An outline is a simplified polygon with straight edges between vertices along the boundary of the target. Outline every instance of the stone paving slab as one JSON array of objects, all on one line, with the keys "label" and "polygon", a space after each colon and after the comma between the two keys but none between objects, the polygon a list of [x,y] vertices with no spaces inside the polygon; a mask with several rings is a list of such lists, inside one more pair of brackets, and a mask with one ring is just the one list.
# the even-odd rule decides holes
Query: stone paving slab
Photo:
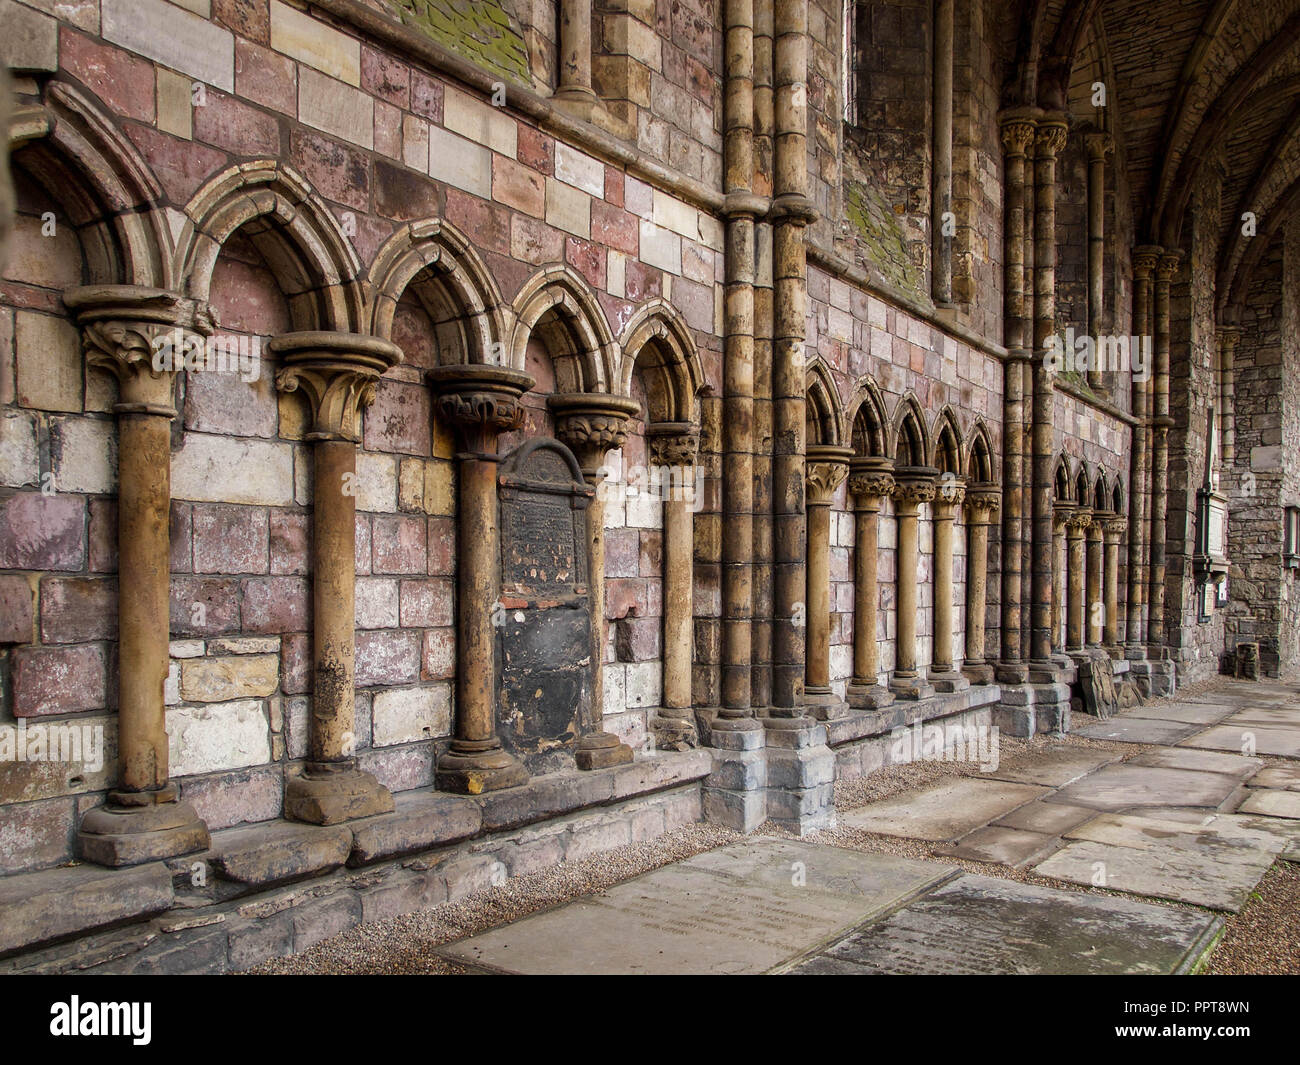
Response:
[{"label": "stone paving slab", "polygon": [[1267,867],[1269,857],[1282,849],[1286,841],[1276,836],[1236,827],[1229,821],[1218,826],[1213,819],[1199,823],[1181,822],[1128,814],[1104,814],[1064,834],[1068,840],[1085,840],[1144,850],[1177,849],[1224,862]]},{"label": "stone paving slab", "polygon": [[1052,803],[1036,800],[996,820],[993,824],[1021,830],[1056,836],[1096,816],[1098,811],[1088,807],[1074,806],[1063,803]]},{"label": "stone paving slab", "polygon": [[1221,911],[1239,912],[1249,895],[1272,864],[1272,854],[1261,855],[1256,863],[1232,863],[1174,846],[1140,848],[1082,840],[1070,843],[1033,869],[1037,875],[1154,898],[1185,902]]},{"label": "stone paving slab", "polygon": [[1207,725],[1217,723],[1238,709],[1235,705],[1219,703],[1199,703],[1181,702],[1167,703],[1154,701],[1148,704],[1132,710],[1120,716],[1184,723]]},{"label": "stone paving slab", "polygon": [[1199,731],[1202,726],[1190,723],[1159,720],[1126,715],[1093,723],[1071,730],[1073,734],[1093,739],[1142,744],[1171,744],[1190,736]]},{"label": "stone paving slab", "polygon": [[1179,746],[1241,753],[1245,749],[1251,749],[1246,745],[1247,733],[1252,740],[1255,753],[1300,759],[1300,729],[1291,731],[1228,722],[1199,733],[1179,742]]},{"label": "stone paving slab", "polygon": [[1101,767],[1119,760],[1118,755],[1080,749],[1075,747],[1050,748],[1019,760],[1019,764],[1015,768],[1002,767],[982,775],[983,778],[1052,787],[1058,787],[1069,783]]},{"label": "stone paving slab", "polygon": [[1168,807],[1143,808],[1142,815],[1160,820],[1173,821],[1212,827],[1221,834],[1259,834],[1275,842],[1272,846],[1284,846],[1291,841],[1300,841],[1300,822],[1254,814],[1216,812],[1203,809]]},{"label": "stone paving slab", "polygon": [[1262,760],[1213,751],[1176,747],[1172,748],[1160,748],[1140,754],[1128,760],[1125,764],[1132,765],[1211,772],[1234,776],[1239,780],[1248,779],[1263,766]]},{"label": "stone paving slab", "polygon": [[438,953],[462,964],[490,971],[529,974],[702,974],[761,973],[798,958],[865,921],[884,914],[957,875],[952,866],[791,841],[756,837],[636,877],[606,890],[500,928],[441,947]]},{"label": "stone paving slab", "polygon": [[819,955],[792,968],[794,974],[1168,974],[1189,972],[1206,955],[1222,930],[1222,919],[1208,914],[1119,898],[1064,891],[968,874],[936,890],[889,917],[850,934]]},{"label": "stone paving slab", "polygon": [[1216,808],[1236,789],[1237,780],[1223,774],[1132,765],[1125,763],[1105,767],[1097,772],[1063,788],[1046,797],[1044,801],[1091,807],[1099,810],[1114,811],[1146,806],[1171,805]]},{"label": "stone paving slab", "polygon": [[1284,819],[1300,820],[1300,792],[1266,789],[1251,789],[1251,793],[1237,808],[1240,813],[1255,814]]},{"label": "stone paving slab", "polygon": [[1242,708],[1231,716],[1225,723],[1230,724],[1253,724],[1285,730],[1300,730],[1300,709],[1281,707],[1261,707],[1250,706]]},{"label": "stone paving slab", "polygon": [[942,781],[914,791],[908,791],[841,815],[840,824],[878,834],[945,843],[955,842],[973,830],[1048,792],[1046,787],[968,777]]},{"label": "stone paving slab", "polygon": [[1249,780],[1252,786],[1266,787],[1275,789],[1292,790],[1300,791],[1300,765],[1267,765]]},{"label": "stone paving slab", "polygon": [[996,825],[991,825],[977,830],[964,837],[956,844],[949,844],[935,851],[938,855],[967,860],[999,864],[1019,868],[1042,859],[1060,845],[1059,836]]}]

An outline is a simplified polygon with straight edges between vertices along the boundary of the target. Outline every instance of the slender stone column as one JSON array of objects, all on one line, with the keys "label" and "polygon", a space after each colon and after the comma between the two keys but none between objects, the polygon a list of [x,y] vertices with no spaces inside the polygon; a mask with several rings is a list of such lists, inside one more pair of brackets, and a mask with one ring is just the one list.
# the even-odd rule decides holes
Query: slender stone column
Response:
[{"label": "slender stone column", "polygon": [[894,702],[894,695],[879,683],[879,658],[877,640],[879,589],[877,572],[879,513],[883,499],[893,492],[892,462],[883,458],[855,458],[850,463],[849,491],[855,508],[855,598],[853,678],[846,695],[850,706],[859,709],[875,709]]},{"label": "slender stone column", "polygon": [[574,755],[580,769],[602,768],[633,761],[631,748],[603,729],[603,665],[607,629],[605,602],[605,545],[602,484],[605,474],[605,460],[609,450],[622,447],[626,440],[628,419],[641,411],[638,401],[607,394],[574,393],[551,395],[547,400],[555,418],[557,438],[571,448],[578,459],[585,481],[596,491],[587,509],[587,547],[589,566],[588,588],[593,656],[591,731],[580,738]]},{"label": "slender stone column", "polygon": [[986,637],[987,579],[989,530],[1001,499],[999,490],[993,485],[976,484],[970,487],[966,495],[967,560],[965,651],[962,672],[972,684],[991,684],[994,679],[994,667],[987,662]]},{"label": "slender stone column", "polygon": [[[1147,376],[1140,380],[1135,373],[1132,389],[1134,419],[1130,464],[1130,484],[1126,658],[1135,661],[1145,660],[1147,571],[1146,536],[1148,525],[1148,478],[1150,471],[1148,449],[1148,425],[1151,414],[1150,374],[1153,367],[1145,366]],[[1151,278],[1162,249],[1150,246],[1136,248],[1133,255],[1134,293],[1134,316],[1137,336],[1144,339],[1151,336]]]},{"label": "slender stone column", "polygon": [[1152,421],[1152,463],[1149,613],[1147,638],[1149,658],[1168,658],[1165,612],[1166,582],[1166,517],[1169,471],[1169,431],[1174,423],[1169,409],[1170,365],[1170,283],[1181,259],[1181,253],[1171,252],[1161,256],[1156,268],[1155,295],[1155,368]]},{"label": "slender stone column", "polygon": [[900,698],[917,700],[934,695],[935,688],[920,677],[918,669],[916,620],[918,609],[918,514],[920,505],[934,500],[937,470],[929,467],[902,467],[895,471],[896,486],[893,494],[897,529],[896,602],[897,612],[895,666],[890,682],[890,689]]},{"label": "slender stone column", "polygon": [[[1089,293],[1088,306],[1089,335],[1095,340],[1102,333],[1104,309],[1104,260],[1106,156],[1111,150],[1110,135],[1100,132],[1087,134],[1085,141],[1088,154],[1088,289]],[[1102,387],[1104,375],[1094,366],[1088,373],[1088,380],[1094,389]]]},{"label": "slender stone column", "polygon": [[931,224],[932,242],[932,296],[936,305],[943,307],[952,304],[952,236],[945,234],[944,215],[951,210],[953,171],[953,82],[954,0],[935,0],[934,7],[932,113],[933,117],[932,214]]},{"label": "slender stone column", "polygon": [[954,598],[954,523],[965,497],[965,486],[960,480],[945,480],[938,483],[932,508],[933,520],[933,646],[931,666],[928,671],[928,679],[937,692],[954,692],[968,688],[970,683],[963,673],[956,670],[953,634],[955,625]]},{"label": "slender stone column", "polygon": [[1105,546],[1105,624],[1103,636],[1103,644],[1113,658],[1123,657],[1119,636],[1118,579],[1120,544],[1127,527],[1127,520],[1122,517],[1111,517],[1104,524]]},{"label": "slender stone column", "polygon": [[693,479],[700,431],[690,423],[660,423],[649,427],[647,435],[653,463],[673,490],[665,494],[663,504],[663,674],[661,707],[649,725],[659,747],[681,749],[699,745],[692,709],[691,672],[693,657],[693,512],[703,486]]},{"label": "slender stone column", "polygon": [[1235,353],[1242,334],[1241,327],[1233,325],[1220,326],[1218,333],[1220,364],[1220,411],[1219,420],[1222,427],[1222,442],[1221,457],[1224,470],[1231,471],[1235,464]]},{"label": "slender stone column", "polygon": [[67,290],[63,302],[75,313],[82,328],[86,364],[110,373],[118,380],[119,400],[114,407],[118,425],[119,665],[117,782],[103,805],[87,811],[79,826],[78,847],[82,858],[106,866],[130,866],[207,849],[210,842],[207,827],[190,804],[179,800],[179,791],[169,778],[164,689],[169,663],[169,571],[170,423],[176,414],[173,397],[174,373],[187,351],[211,332],[213,323],[207,306],[163,290],[126,286],[90,286]]},{"label": "slender stone column", "polygon": [[313,444],[313,690],[309,752],[302,774],[285,781],[284,817],[313,824],[331,824],[393,810],[392,796],[372,775],[358,769],[355,754],[355,479],[355,449],[361,438],[361,411],[373,401],[379,376],[402,361],[401,349],[386,340],[344,332],[297,332],[274,338],[268,348],[282,359],[275,383],[280,391],[303,393],[310,408],[311,428],[305,439]]},{"label": "slender stone column", "polygon": [[1022,610],[1022,557],[1024,536],[1025,388],[1030,369],[1032,338],[1028,336],[1025,294],[1025,235],[1026,153],[1034,138],[1037,110],[1017,110],[1000,115],[1005,172],[1004,189],[1004,333],[1008,356],[1003,367],[1003,471],[1002,532],[1000,550],[1000,646],[997,680],[1009,684],[1025,683],[1027,673],[1021,650],[1023,622],[1027,620]]},{"label": "slender stone column", "polygon": [[1066,141],[1067,125],[1064,115],[1049,115],[1039,121],[1035,141],[1035,253],[1034,320],[1033,495],[1032,503],[1033,545],[1031,659],[1040,667],[1051,662],[1052,498],[1053,494],[1054,396],[1053,376],[1045,360],[1046,343],[1055,332],[1056,200],[1056,156]]},{"label": "slender stone column", "polygon": [[1099,649],[1102,644],[1104,623],[1103,576],[1104,561],[1103,556],[1103,539],[1104,525],[1111,515],[1105,512],[1094,511],[1092,521],[1086,531],[1086,560],[1087,572],[1084,628],[1087,646]]},{"label": "slender stone column", "polygon": [[499,688],[496,664],[496,635],[492,620],[502,593],[497,481],[499,433],[520,429],[526,415],[518,399],[536,383],[530,375],[491,364],[468,364],[437,367],[426,372],[426,379],[436,396],[436,415],[455,427],[459,436],[457,522],[457,659],[455,735],[436,765],[435,778],[437,789],[469,795],[524,784],[530,775],[520,761],[504,750],[496,732],[496,708]]},{"label": "slender stone column", "polygon": [[1074,504],[1057,501],[1054,506],[1053,521],[1053,584],[1051,618],[1052,646],[1054,651],[1064,652],[1066,645],[1066,626],[1068,575],[1067,529],[1074,510]]},{"label": "slender stone column", "polygon": [[853,449],[831,445],[809,445],[806,470],[807,492],[807,626],[805,703],[812,708],[812,715],[826,720],[842,708],[843,702],[835,696],[830,685],[830,514],[834,493],[848,474]]},{"label": "slender stone column", "polygon": [[775,157],[774,198],[769,216],[774,226],[773,431],[774,585],[772,718],[799,718],[803,713],[806,572],[805,563],[806,534],[804,497],[806,288],[805,228],[818,217],[807,192],[807,0],[785,0],[774,6]]},{"label": "slender stone column", "polygon": [[589,121],[599,104],[592,86],[592,6],[589,0],[559,0],[559,58],[558,85],[553,98],[564,110]]},{"label": "slender stone column", "polygon": [[1085,534],[1092,521],[1091,510],[1080,506],[1071,517],[1067,526],[1068,550],[1068,596],[1067,651],[1072,653],[1082,651],[1084,644],[1086,568]]}]

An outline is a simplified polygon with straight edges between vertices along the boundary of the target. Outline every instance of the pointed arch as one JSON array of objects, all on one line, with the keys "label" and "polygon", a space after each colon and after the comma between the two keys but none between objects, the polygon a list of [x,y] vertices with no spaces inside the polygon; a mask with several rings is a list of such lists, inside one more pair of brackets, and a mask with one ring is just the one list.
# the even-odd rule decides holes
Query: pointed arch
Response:
[{"label": "pointed arch", "polygon": [[824,361],[819,358],[809,365],[806,372],[806,409],[807,429],[806,444],[840,445],[845,438],[844,415],[835,383]]},{"label": "pointed arch", "polygon": [[700,424],[698,396],[705,383],[704,371],[692,333],[681,314],[663,298],[655,297],[641,306],[626,324],[619,342],[622,358],[617,392],[624,396],[631,396],[633,374],[639,366],[649,386],[647,421],[654,423],[674,422]]},{"label": "pointed arch", "polygon": [[967,480],[973,484],[997,484],[997,469],[989,429],[981,417],[975,423],[967,438],[967,447],[965,465]]},{"label": "pointed arch", "polygon": [[886,409],[880,389],[872,378],[866,376],[858,383],[847,407],[846,422],[851,428],[849,441],[859,457],[886,457],[889,447],[889,436]]},{"label": "pointed arch", "polygon": [[1088,466],[1086,461],[1080,460],[1074,479],[1074,500],[1081,507],[1087,507],[1091,505],[1092,492],[1091,479]]},{"label": "pointed arch", "polygon": [[1126,514],[1126,507],[1127,499],[1126,490],[1123,482],[1122,475],[1117,473],[1115,476],[1112,491],[1112,496],[1111,511],[1117,515],[1122,515]]},{"label": "pointed arch", "polygon": [[892,421],[891,442],[891,455],[897,466],[924,466],[932,451],[923,412],[914,394],[909,391],[898,401]]},{"label": "pointed arch", "polygon": [[261,160],[232,166],[209,180],[188,203],[175,257],[175,275],[186,296],[207,300],[216,262],[225,242],[237,231],[243,229],[271,269],[286,298],[294,329],[364,332],[367,327],[361,263],[330,210],[300,174],[276,160]]},{"label": "pointed arch", "polygon": [[513,302],[514,324],[509,350],[510,367],[523,370],[528,343],[535,334],[545,345],[555,366],[557,392],[607,392],[617,378],[618,350],[607,320],[596,297],[583,277],[567,265],[554,265],[537,272],[524,283]]},{"label": "pointed arch", "polygon": [[933,445],[934,449],[928,464],[944,473],[948,473],[958,476],[964,476],[962,437],[957,419],[950,406],[945,405],[936,417],[932,432]]},{"label": "pointed arch", "polygon": [[1062,454],[1057,457],[1054,467],[1053,479],[1054,489],[1054,498],[1056,502],[1067,503],[1073,502],[1073,480],[1067,458]]},{"label": "pointed arch", "polygon": [[366,322],[373,335],[391,340],[397,306],[409,289],[415,295],[435,328],[440,364],[502,363],[506,360],[507,311],[494,278],[465,235],[444,219],[426,219],[400,228],[379,250],[369,272]]},{"label": "pointed arch", "polygon": [[81,243],[90,283],[133,285],[164,289],[173,288],[171,233],[163,212],[164,191],[142,154],[98,105],[73,86],[58,81],[48,84],[43,104],[17,107],[12,114],[8,133],[13,167],[26,171],[62,206]]},{"label": "pointed arch", "polygon": [[1098,469],[1093,485],[1091,495],[1093,510],[1098,513],[1105,513],[1110,511],[1111,497],[1110,480],[1105,470]]}]

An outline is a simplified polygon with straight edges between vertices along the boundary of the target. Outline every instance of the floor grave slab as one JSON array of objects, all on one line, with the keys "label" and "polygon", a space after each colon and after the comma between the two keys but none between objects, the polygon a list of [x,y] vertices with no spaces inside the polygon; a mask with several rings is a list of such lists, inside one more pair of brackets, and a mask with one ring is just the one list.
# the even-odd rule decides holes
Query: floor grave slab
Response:
[{"label": "floor grave slab", "polygon": [[1053,793],[1045,801],[1092,807],[1099,810],[1114,811],[1147,806],[1170,805],[1215,808],[1235,790],[1237,779],[1222,774],[1154,767],[1136,766],[1125,763],[1105,767],[1097,772]]},{"label": "floor grave slab", "polygon": [[1261,854],[1254,864],[1246,862],[1232,863],[1175,846],[1140,848],[1083,840],[1071,842],[1034,868],[1035,874],[1078,884],[1106,888],[1140,896],[1184,902],[1226,912],[1239,912],[1253,889],[1271,866],[1272,854]]},{"label": "floor grave slab", "polygon": [[867,920],[885,914],[957,874],[951,866],[811,844],[757,837],[651,872],[557,908],[439,948],[441,955],[480,970],[527,974],[699,974],[762,973],[799,958]]},{"label": "floor grave slab", "polygon": [[1300,709],[1277,707],[1263,707],[1250,706],[1239,709],[1225,723],[1230,724],[1257,725],[1284,730],[1300,730]]},{"label": "floor grave slab", "polygon": [[1063,786],[1103,766],[1120,760],[1118,755],[1063,746],[1050,748],[1019,759],[1015,767],[1002,767],[985,774],[981,774],[982,778],[1052,787]]},{"label": "floor grave slab", "polygon": [[1267,765],[1248,781],[1253,786],[1264,787],[1276,789],[1300,791],[1300,765]]},{"label": "floor grave slab", "polygon": [[1192,971],[1221,933],[1222,919],[1209,914],[1112,897],[1102,897],[968,874],[940,888],[884,920],[851,933],[823,953],[792,968],[795,974],[1171,974]]},{"label": "floor grave slab", "polygon": [[1009,866],[1019,868],[1040,860],[1060,845],[1059,836],[995,825],[991,825],[976,830],[964,837],[958,843],[942,846],[935,853],[942,856]]},{"label": "floor grave slab", "polygon": [[1254,866],[1267,865],[1269,856],[1281,850],[1286,841],[1275,836],[1242,828],[1226,823],[1221,827],[1213,820],[1199,823],[1181,822],[1128,814],[1103,814],[1064,834],[1068,840],[1084,840],[1142,850],[1179,850],[1191,852],[1209,859]]},{"label": "floor grave slab", "polygon": [[1253,748],[1254,753],[1300,759],[1300,729],[1292,731],[1267,728],[1247,724],[1227,722],[1180,741],[1179,746],[1206,749],[1227,751],[1239,754]]},{"label": "floor grave slab", "polygon": [[1046,793],[1049,789],[1038,786],[968,777],[945,780],[914,791],[909,791],[842,814],[839,821],[843,825],[878,834],[937,842],[954,842],[975,829]]},{"label": "floor grave slab", "polygon": [[1160,748],[1140,754],[1128,760],[1126,764],[1131,765],[1210,772],[1233,776],[1239,780],[1249,779],[1263,765],[1262,760],[1214,751],[1178,747]]},{"label": "floor grave slab", "polygon": [[1237,808],[1239,812],[1300,821],[1300,792],[1266,789],[1251,789],[1251,793]]},{"label": "floor grave slab", "polygon": [[1150,744],[1172,744],[1195,733],[1201,726],[1185,722],[1157,720],[1133,716],[1121,716],[1109,720],[1092,723],[1072,730],[1073,734],[1092,739],[1127,743]]},{"label": "floor grave slab", "polygon": [[1179,702],[1166,704],[1162,701],[1150,703],[1120,716],[1121,718],[1139,718],[1150,720],[1206,725],[1217,723],[1231,714],[1238,708],[1234,705],[1218,703],[1201,703]]},{"label": "floor grave slab", "polygon": [[1257,814],[1214,812],[1201,809],[1168,807],[1143,808],[1142,815],[1159,820],[1181,822],[1213,827],[1220,835],[1231,835],[1262,836],[1274,841],[1270,846],[1274,849],[1285,846],[1292,841],[1300,842],[1300,822]]},{"label": "floor grave slab", "polygon": [[993,825],[1050,835],[1059,835],[1095,817],[1098,812],[1093,808],[1036,800],[998,819]]}]

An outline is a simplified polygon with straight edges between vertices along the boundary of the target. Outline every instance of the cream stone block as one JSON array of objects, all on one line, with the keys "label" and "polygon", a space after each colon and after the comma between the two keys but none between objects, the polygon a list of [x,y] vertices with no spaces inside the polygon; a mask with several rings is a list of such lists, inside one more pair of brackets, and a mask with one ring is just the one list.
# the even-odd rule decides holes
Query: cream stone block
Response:
[{"label": "cream stone block", "polygon": [[24,411],[8,409],[0,413],[0,483],[11,488],[38,484],[39,472],[36,423],[34,415]]},{"label": "cream stone block", "polygon": [[451,728],[451,703],[450,686],[445,683],[427,687],[394,689],[374,693],[372,708],[372,745],[379,747],[432,739],[448,735]]},{"label": "cream stone block", "polygon": [[108,420],[74,417],[58,419],[51,433],[52,471],[57,491],[93,494],[109,494],[117,489],[117,439],[114,424]]},{"label": "cream stone block", "polygon": [[662,663],[657,660],[627,664],[626,695],[626,704],[629,708],[636,707],[658,707],[661,702],[662,678]]},{"label": "cream stone block", "polygon": [[681,275],[681,236],[648,220],[643,220],[640,225],[640,257],[642,261],[674,275]]},{"label": "cream stone block", "polygon": [[338,31],[305,13],[290,7],[278,0],[272,0],[270,7],[271,43],[273,49],[300,61],[330,76],[355,86],[360,86],[360,41]]},{"label": "cream stone block", "polygon": [[184,660],[181,664],[180,692],[184,700],[192,702],[224,702],[236,699],[265,697],[273,693],[279,683],[279,656],[274,654],[233,656],[224,658],[203,657]]},{"label": "cream stone block", "polygon": [[627,708],[627,697],[626,682],[627,666],[621,663],[602,665],[602,679],[604,710],[604,716],[623,714]]},{"label": "cream stone block", "polygon": [[15,316],[15,341],[18,403],[22,406],[44,410],[78,412],[82,409],[82,394],[84,370],[78,330],[66,320],[49,315],[19,310]]},{"label": "cream stone block", "polygon": [[298,89],[298,108],[300,121],[348,142],[372,150],[374,137],[374,107],[372,98],[367,94],[341,81],[305,67],[300,70]]},{"label": "cream stone block", "polygon": [[448,85],[444,91],[443,124],[446,130],[459,134],[471,141],[513,159],[517,158],[517,123],[503,109],[477,99]]},{"label": "cream stone block", "polygon": [[695,208],[657,188],[654,193],[654,207],[652,219],[655,223],[680,235],[692,239],[697,239],[699,235],[698,217],[700,212]]},{"label": "cream stone block", "polygon": [[259,765],[269,762],[271,755],[268,723],[264,703],[256,698],[229,702],[168,708],[166,716],[170,771],[173,778],[208,772]]},{"label": "cream stone block", "polygon": [[358,629],[380,629],[397,628],[399,624],[399,587],[397,579],[366,577],[357,577],[355,589],[355,624]]},{"label": "cream stone block", "polygon": [[226,29],[197,14],[161,0],[101,0],[101,34],[104,39],[227,92],[234,92],[234,36]]},{"label": "cream stone block", "polygon": [[[245,655],[278,653],[280,648],[280,637],[245,637],[213,640],[208,643],[208,652],[214,655]],[[173,652],[173,657],[185,657],[177,655]],[[202,649],[202,642],[198,642]]]},{"label": "cream stone block", "polygon": [[192,118],[193,80],[161,67],[156,70],[156,93],[157,123],[159,130],[187,140],[192,139]]},{"label": "cream stone block", "polygon": [[289,506],[294,500],[293,445],[279,442],[244,440],[198,433],[184,435],[182,447],[172,457],[172,498],[195,501],[240,503],[252,505]]},{"label": "cream stone block", "polygon": [[355,483],[356,509],[361,512],[377,512],[389,513],[397,511],[397,478],[398,462],[395,456],[363,451],[359,450],[356,457],[356,478]]},{"label": "cream stone block", "polygon": [[547,224],[585,239],[590,238],[590,197],[579,189],[548,176],[546,180],[545,217]]},{"label": "cream stone block", "polygon": [[604,198],[604,163],[580,151],[565,144],[557,142],[555,148],[555,177],[561,181],[579,188],[593,196]]},{"label": "cream stone block", "polygon": [[432,125],[429,129],[429,174],[433,178],[484,199],[490,199],[492,178],[491,149]]},{"label": "cream stone block", "polygon": [[427,173],[429,169],[429,148],[430,128],[428,123],[415,115],[405,115],[403,119],[403,140],[402,144],[403,160],[408,167]]}]

